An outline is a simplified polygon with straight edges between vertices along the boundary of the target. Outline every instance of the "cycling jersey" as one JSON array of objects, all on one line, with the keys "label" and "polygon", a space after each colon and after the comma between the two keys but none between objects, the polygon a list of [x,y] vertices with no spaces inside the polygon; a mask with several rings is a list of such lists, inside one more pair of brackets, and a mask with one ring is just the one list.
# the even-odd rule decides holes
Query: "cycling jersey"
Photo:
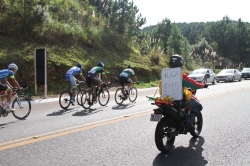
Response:
[{"label": "cycling jersey", "polygon": [[16,78],[14,76],[14,72],[13,71],[8,69],[3,69],[5,70],[0,70],[0,81],[1,81],[9,77],[12,78]]},{"label": "cycling jersey", "polygon": [[123,77],[128,77],[136,75],[135,74],[135,73],[132,69],[128,68],[129,69],[124,69],[120,75],[118,76]]},{"label": "cycling jersey", "polygon": [[76,66],[71,68],[66,72],[65,79],[68,80],[70,79],[70,76],[74,76],[78,74],[81,75],[82,75],[82,69],[78,67],[76,67]]},{"label": "cycling jersey", "polygon": [[100,73],[103,73],[104,71],[102,67],[98,66],[94,67],[88,72],[88,77],[95,76]]}]

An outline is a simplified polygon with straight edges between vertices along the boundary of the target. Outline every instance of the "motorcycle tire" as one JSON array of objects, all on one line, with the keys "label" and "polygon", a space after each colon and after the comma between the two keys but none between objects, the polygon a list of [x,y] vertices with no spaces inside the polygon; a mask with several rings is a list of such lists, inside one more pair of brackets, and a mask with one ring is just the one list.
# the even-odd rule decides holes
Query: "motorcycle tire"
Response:
[{"label": "motorcycle tire", "polygon": [[156,127],[155,134],[155,143],[158,150],[162,152],[169,152],[173,146],[173,145],[175,141],[175,137],[177,136],[172,136],[171,138],[167,137],[168,131],[169,133],[169,129],[171,126],[171,121],[165,117],[163,117],[158,123]]},{"label": "motorcycle tire", "polygon": [[196,115],[195,120],[195,125],[194,123],[195,127],[195,130],[194,131],[190,131],[190,134],[194,137],[196,138],[199,137],[200,134],[202,129],[203,123],[203,118],[201,112],[200,112]]}]

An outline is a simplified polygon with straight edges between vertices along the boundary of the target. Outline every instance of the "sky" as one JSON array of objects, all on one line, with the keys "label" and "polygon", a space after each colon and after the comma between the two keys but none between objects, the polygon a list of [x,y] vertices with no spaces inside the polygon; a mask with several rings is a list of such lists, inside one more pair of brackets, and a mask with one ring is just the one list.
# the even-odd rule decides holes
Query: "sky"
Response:
[{"label": "sky", "polygon": [[133,0],[135,5],[140,9],[138,13],[142,13],[142,17],[146,17],[147,23],[143,26],[155,25],[162,21],[164,18],[168,18],[171,22],[180,23],[187,22],[185,23],[196,22],[203,22],[218,21],[222,20],[224,16],[228,16],[232,20],[237,21],[240,17],[243,22],[250,22],[250,9],[249,0]]}]

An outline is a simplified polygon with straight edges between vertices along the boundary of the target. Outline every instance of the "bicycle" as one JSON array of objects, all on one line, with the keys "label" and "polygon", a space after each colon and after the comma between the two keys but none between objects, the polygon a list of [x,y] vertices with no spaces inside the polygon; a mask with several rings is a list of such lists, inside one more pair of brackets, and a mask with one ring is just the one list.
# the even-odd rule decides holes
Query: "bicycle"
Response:
[{"label": "bicycle", "polygon": [[110,84],[110,82],[106,83],[107,82],[103,82],[98,92],[96,94],[96,90],[97,86],[91,86],[91,88],[87,89],[82,95],[81,100],[81,104],[83,108],[88,109],[94,104],[98,103],[96,102],[98,101],[101,106],[106,106],[108,103],[110,99],[110,94],[108,88],[108,87]]},{"label": "bicycle", "polygon": [[125,88],[123,87],[117,89],[115,93],[115,102],[119,105],[121,105],[125,100],[129,99],[130,102],[135,102],[135,99],[136,101],[138,95],[137,88],[133,86],[135,85],[133,84],[138,84],[138,82],[133,82],[132,86],[129,91],[125,90]]},{"label": "bicycle", "polygon": [[[12,108],[16,110],[14,111],[10,111],[10,112],[6,111],[6,105],[3,103],[0,104],[0,116],[7,117],[9,113],[12,112],[13,116],[17,119],[22,120],[28,117],[31,111],[31,104],[29,99],[26,95],[26,91],[28,90],[28,87],[20,89],[25,92],[23,92],[19,95],[17,94],[18,90],[15,86],[13,89],[12,96],[12,100],[11,98],[12,104]],[[5,95],[0,95],[0,97],[5,97],[5,101],[4,99],[5,103],[6,101],[7,94]]]},{"label": "bicycle", "polygon": [[[72,96],[72,87],[70,82],[69,81],[69,86],[67,90],[62,91],[59,98],[59,105],[60,105],[62,109],[67,109],[70,105],[70,104],[74,105],[74,102],[71,102],[70,100]],[[82,81],[77,81],[78,83],[76,84],[77,88],[76,93],[76,100],[78,105],[81,105],[81,99],[80,101],[83,91],[85,90],[81,87],[81,83],[83,85],[86,83]]]}]

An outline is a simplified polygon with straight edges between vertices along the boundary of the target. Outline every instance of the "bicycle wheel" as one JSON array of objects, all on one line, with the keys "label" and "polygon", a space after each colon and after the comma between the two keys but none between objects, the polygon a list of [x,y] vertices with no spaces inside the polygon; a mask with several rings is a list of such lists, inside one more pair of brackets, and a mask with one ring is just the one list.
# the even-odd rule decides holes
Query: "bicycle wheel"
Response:
[{"label": "bicycle wheel", "polygon": [[115,102],[119,105],[121,105],[123,103],[124,99],[122,97],[122,88],[118,88],[115,93]]},{"label": "bicycle wheel", "polygon": [[19,97],[14,100],[12,104],[12,108],[13,108],[16,110],[12,112],[13,116],[17,119],[21,119],[20,120],[24,119],[29,116],[29,115],[31,111],[31,105],[30,101],[27,97],[23,96],[21,97]]},{"label": "bicycle wheel", "polygon": [[82,94],[86,91],[82,90],[79,90],[76,95],[76,100],[78,105],[81,105],[82,102],[81,101]]},{"label": "bicycle wheel", "polygon": [[90,105],[93,105],[92,98],[92,93],[90,93],[86,91],[85,90],[83,94],[82,92],[81,101],[81,106],[86,109],[88,109],[92,106]]},{"label": "bicycle wheel", "polygon": [[59,103],[61,107],[61,108],[66,109],[68,108],[70,104],[70,100],[71,94],[68,90],[63,91],[60,95],[59,99]]},{"label": "bicycle wheel", "polygon": [[110,95],[108,89],[102,89],[100,92],[99,96],[98,97],[99,104],[102,106],[106,106],[108,104],[110,97]]},{"label": "bicycle wheel", "polygon": [[137,93],[137,88],[136,87],[132,87],[129,92],[129,98],[130,102],[134,102],[137,98],[138,92]]}]

